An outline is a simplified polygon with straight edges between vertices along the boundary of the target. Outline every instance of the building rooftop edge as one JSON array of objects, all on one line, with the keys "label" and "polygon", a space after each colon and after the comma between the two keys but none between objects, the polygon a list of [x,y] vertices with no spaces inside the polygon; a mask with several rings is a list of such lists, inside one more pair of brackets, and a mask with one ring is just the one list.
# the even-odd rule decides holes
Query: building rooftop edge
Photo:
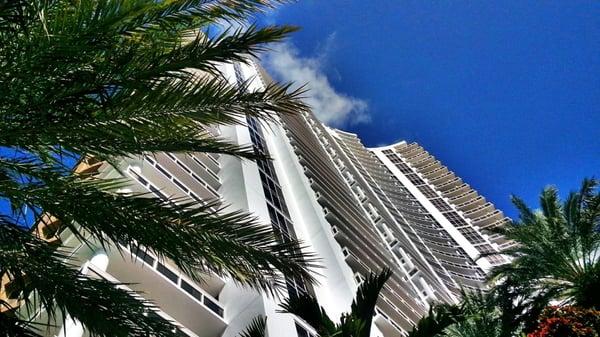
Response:
[{"label": "building rooftop edge", "polygon": [[408,143],[406,142],[408,141],[403,140],[387,145],[380,146],[374,147],[368,147],[367,149],[370,151],[381,151],[394,148],[395,147],[399,145],[403,145]]}]

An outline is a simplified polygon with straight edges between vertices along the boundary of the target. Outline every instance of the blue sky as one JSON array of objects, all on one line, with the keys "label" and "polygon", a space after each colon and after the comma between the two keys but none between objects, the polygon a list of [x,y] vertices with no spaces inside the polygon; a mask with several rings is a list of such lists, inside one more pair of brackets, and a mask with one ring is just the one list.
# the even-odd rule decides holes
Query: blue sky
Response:
[{"label": "blue sky", "polygon": [[553,184],[565,192],[576,188],[584,176],[600,176],[600,1],[403,1],[399,0],[357,1],[328,0],[324,1],[303,1],[283,7],[265,17],[267,22],[295,24],[303,28],[264,61],[276,78],[310,83],[312,104],[327,123],[358,134],[369,147],[402,140],[417,141],[511,217],[516,213],[509,200],[510,193],[521,196],[531,205],[537,205],[537,196],[544,185]]}]

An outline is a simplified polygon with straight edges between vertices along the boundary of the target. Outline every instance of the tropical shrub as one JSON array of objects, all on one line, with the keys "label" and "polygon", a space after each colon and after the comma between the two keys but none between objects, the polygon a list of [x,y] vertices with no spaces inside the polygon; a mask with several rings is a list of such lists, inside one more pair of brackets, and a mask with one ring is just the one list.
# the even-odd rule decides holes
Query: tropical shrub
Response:
[{"label": "tropical shrub", "polygon": [[534,332],[528,334],[527,337],[598,337],[600,329],[600,311],[590,309],[586,309],[570,306],[559,307],[553,306],[545,309],[539,319],[539,324],[537,328]]},{"label": "tropical shrub", "polygon": [[540,195],[540,211],[531,210],[520,198],[513,197],[513,202],[520,212],[519,220],[501,231],[516,244],[504,252],[513,258],[512,263],[494,269],[494,281],[501,283],[509,278],[514,285],[529,290],[522,296],[543,296],[550,300],[560,301],[561,304],[574,305],[582,307],[600,309],[600,244],[600,194],[598,190],[598,180],[585,178],[579,191],[571,192],[563,202],[560,198],[556,187],[546,187]]}]

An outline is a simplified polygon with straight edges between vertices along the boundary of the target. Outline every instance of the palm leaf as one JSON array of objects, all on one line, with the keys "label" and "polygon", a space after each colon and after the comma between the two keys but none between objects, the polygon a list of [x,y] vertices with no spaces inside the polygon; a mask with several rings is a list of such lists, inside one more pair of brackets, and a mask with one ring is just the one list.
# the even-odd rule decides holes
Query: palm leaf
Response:
[{"label": "palm leaf", "polygon": [[381,290],[386,282],[392,274],[390,269],[385,268],[378,274],[371,273],[359,287],[355,298],[351,306],[350,312],[342,315],[340,319],[340,324],[336,325],[329,317],[313,296],[308,294],[302,294],[286,299],[281,305],[283,312],[294,314],[310,324],[320,336],[364,337],[369,336],[373,317],[375,314],[375,307]]},{"label": "palm leaf", "polygon": [[302,293],[297,296],[289,297],[281,304],[282,312],[293,314],[301,318],[315,329],[316,332],[321,336],[333,336],[336,332],[336,325],[329,317],[324,310],[319,304],[316,298],[306,293]]},{"label": "palm leaf", "polygon": [[[84,243],[97,242],[120,249],[134,243],[172,262],[197,281],[204,270],[226,275],[243,286],[274,292],[284,287],[283,274],[312,281],[309,269],[315,265],[314,257],[303,253],[301,243],[291,240],[282,243],[269,228],[245,212],[225,212],[210,200],[206,204],[180,200],[175,204],[139,195],[127,196],[114,192],[126,182],[119,180],[98,181],[87,175],[72,174],[69,169],[72,159],[90,155],[112,161],[116,158],[164,151],[177,152],[205,151],[253,158],[257,156],[247,147],[234,145],[205,131],[205,125],[240,124],[248,115],[275,121],[278,113],[296,113],[307,107],[298,100],[301,91],[292,92],[287,85],[272,84],[259,91],[248,91],[248,84],[232,87],[221,75],[219,63],[246,62],[247,58],[266,50],[268,43],[280,41],[295,29],[291,27],[252,27],[209,35],[217,24],[241,20],[275,5],[280,1],[248,0],[179,0],[165,1],[143,0],[78,1],[58,0],[0,1],[0,129],[0,162],[0,199],[9,201],[11,210],[0,227],[3,235],[17,238],[2,250],[1,276],[12,276],[11,292],[26,304],[22,309],[34,313],[43,308],[55,319],[69,315],[79,320],[93,336],[146,335],[168,336],[172,334],[172,325],[157,318],[139,318],[151,305],[105,281],[87,278],[53,246],[41,241],[17,228],[28,208],[42,222],[45,214],[51,214]],[[13,329],[25,326],[18,320]],[[79,302],[76,296],[90,300]]]},{"label": "palm leaf", "polygon": [[379,297],[379,294],[387,281],[392,276],[392,272],[389,268],[385,268],[378,274],[370,273],[358,288],[356,296],[352,304],[350,313],[354,318],[363,322],[368,329],[363,329],[361,334],[360,334],[355,337],[368,337],[370,334],[370,330],[372,319],[375,313],[375,307]]},{"label": "palm leaf", "polygon": [[513,263],[495,268],[492,274],[495,280],[509,279],[523,289],[531,289],[530,294],[538,294],[548,300],[547,295],[558,301],[590,307],[600,307],[600,297],[594,289],[600,288],[600,236],[597,229],[600,221],[598,182],[593,179],[585,179],[579,191],[570,193],[565,201],[561,202],[555,187],[544,188],[540,196],[540,212],[532,212],[519,198],[512,198],[520,212],[520,221],[503,231],[508,239],[514,240],[517,244],[504,252],[513,257]]},{"label": "palm leaf", "polygon": [[[2,275],[8,276],[9,282],[5,289],[9,298],[24,302],[20,312],[28,317],[35,317],[42,307],[48,316],[47,325],[59,325],[67,312],[74,318],[85,323],[86,330],[93,336],[145,336],[149,333],[158,336],[175,336],[172,324],[152,315],[145,315],[155,309],[152,303],[136,298],[134,293],[117,288],[113,283],[100,279],[93,279],[79,273],[72,265],[75,261],[69,261],[67,256],[45,242],[36,238],[29,233],[11,223],[5,218],[0,218],[0,264],[2,268]],[[17,323],[15,329],[22,325]]]},{"label": "palm leaf", "polygon": [[465,316],[461,308],[455,305],[441,304],[430,307],[427,315],[420,319],[410,332],[409,331],[408,337],[432,337],[442,333],[447,327],[465,318]]},{"label": "palm leaf", "polygon": [[267,318],[263,316],[257,316],[259,317],[255,317],[252,321],[246,328],[239,336],[240,337],[265,337],[266,323]]}]

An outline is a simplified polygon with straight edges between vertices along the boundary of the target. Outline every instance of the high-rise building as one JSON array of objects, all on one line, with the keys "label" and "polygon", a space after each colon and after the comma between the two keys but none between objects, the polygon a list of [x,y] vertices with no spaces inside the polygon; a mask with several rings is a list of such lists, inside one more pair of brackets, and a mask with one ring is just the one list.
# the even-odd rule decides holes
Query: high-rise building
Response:
[{"label": "high-rise building", "polygon": [[[373,337],[403,336],[424,315],[432,302],[457,302],[461,288],[483,288],[485,276],[492,266],[504,262],[498,253],[505,240],[488,230],[508,220],[493,206],[418,145],[401,142],[390,146],[371,149],[364,147],[356,135],[329,128],[318,121],[311,112],[277,116],[278,122],[265,123],[249,117],[244,125],[210,128],[208,130],[240,145],[252,145],[256,152],[269,155],[272,160],[251,161],[203,153],[183,154],[159,154],[134,158],[123,158],[115,169],[102,162],[79,166],[81,170],[96,171],[98,178],[128,177],[131,183],[127,191],[152,193],[160,198],[186,198],[199,201],[221,199],[231,208],[250,211],[280,233],[299,239],[318,257],[323,268],[317,271],[318,284],[308,285],[301,280],[287,279],[288,295],[309,291],[315,295],[330,317],[337,318],[349,308],[358,286],[368,274],[389,266],[394,273],[382,291],[373,322]],[[267,315],[267,335],[282,337],[300,337],[317,336],[307,323],[292,315],[278,312],[278,300],[251,290],[241,288],[229,279],[207,274],[203,283],[195,282],[183,274],[172,264],[135,247],[123,247],[131,252],[131,257],[121,255],[117,250],[94,248],[79,244],[73,235],[65,230],[59,237],[84,263],[83,272],[125,284],[157,304],[160,310],[157,314],[177,322],[181,336],[202,337],[234,337],[257,315]],[[266,72],[255,63],[222,65],[222,72],[231,83],[250,81],[249,91],[264,87],[270,80]],[[58,327],[47,334],[73,337],[85,336],[79,323],[67,319],[66,328]]]}]

